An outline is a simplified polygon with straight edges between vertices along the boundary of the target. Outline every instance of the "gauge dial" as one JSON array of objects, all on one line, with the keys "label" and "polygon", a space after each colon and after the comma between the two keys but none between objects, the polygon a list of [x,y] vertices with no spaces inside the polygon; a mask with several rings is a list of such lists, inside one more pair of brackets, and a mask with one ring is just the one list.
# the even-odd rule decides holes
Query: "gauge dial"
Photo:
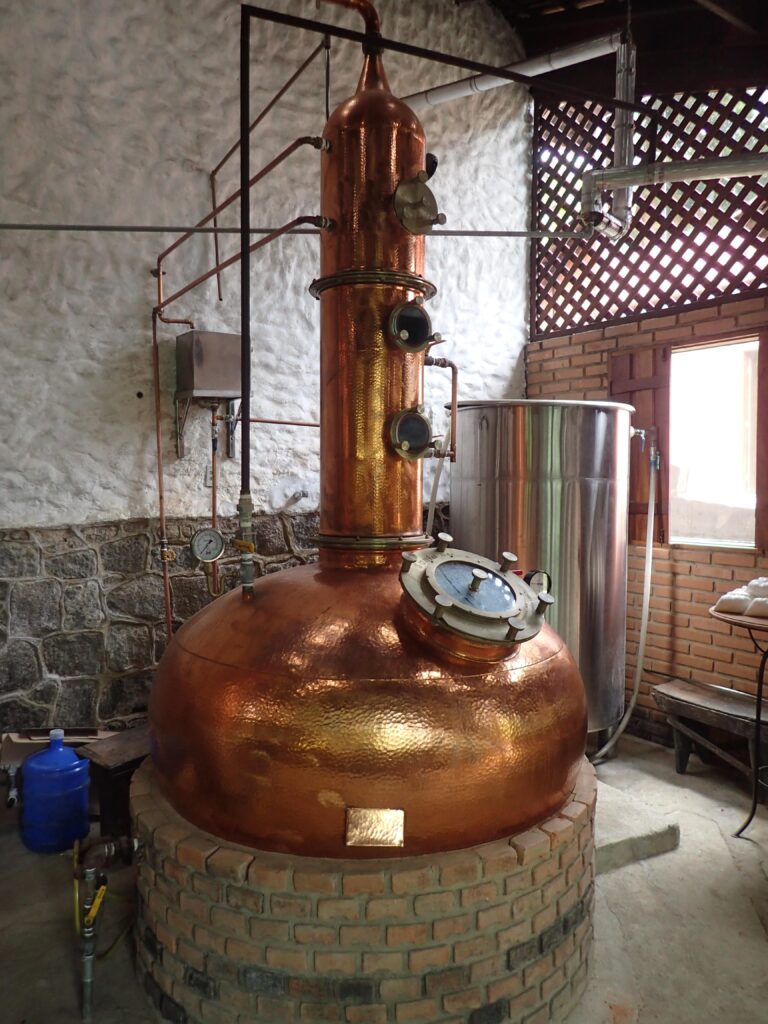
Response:
[{"label": "gauge dial", "polygon": [[223,537],[219,531],[211,527],[206,527],[197,531],[191,539],[190,544],[192,553],[196,559],[202,562],[212,562],[218,560],[224,552],[225,542]]},{"label": "gauge dial", "polygon": [[435,579],[441,591],[459,605],[471,610],[511,615],[515,609],[516,601],[513,589],[505,579],[493,572],[484,572],[468,561],[449,560],[438,565],[435,570]]}]

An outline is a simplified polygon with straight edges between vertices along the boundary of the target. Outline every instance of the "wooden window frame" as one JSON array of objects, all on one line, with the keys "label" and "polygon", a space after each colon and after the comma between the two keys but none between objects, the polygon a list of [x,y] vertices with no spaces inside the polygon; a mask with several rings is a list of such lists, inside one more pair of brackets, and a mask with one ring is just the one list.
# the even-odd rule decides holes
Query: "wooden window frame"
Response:
[{"label": "wooden window frame", "polygon": [[[659,544],[669,544],[669,480],[668,459],[670,432],[670,372],[672,352],[709,344],[716,345],[751,337],[758,337],[756,453],[756,497],[754,549],[760,554],[768,554],[768,322],[750,330],[730,331],[704,338],[685,340],[675,343],[653,344],[611,353],[609,360],[609,395],[612,400],[634,405],[641,413],[632,420],[635,427],[647,430],[654,427],[661,456],[661,465],[657,481],[654,539]],[[645,541],[650,471],[646,439],[646,450],[641,453],[638,445],[633,445],[630,462],[629,542]],[[717,543],[701,546],[715,548]]]}]

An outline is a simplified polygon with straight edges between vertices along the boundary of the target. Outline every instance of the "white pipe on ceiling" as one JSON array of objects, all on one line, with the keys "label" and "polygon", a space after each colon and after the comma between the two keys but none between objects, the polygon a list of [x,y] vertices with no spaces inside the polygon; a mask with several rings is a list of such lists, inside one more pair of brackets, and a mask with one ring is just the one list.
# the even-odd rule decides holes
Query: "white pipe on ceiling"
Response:
[{"label": "white pipe on ceiling", "polygon": [[[563,47],[546,54],[534,57],[506,66],[502,70],[512,71],[531,76],[535,76],[617,52],[622,41],[622,32],[614,32],[597,38]],[[510,80],[489,74],[470,77],[409,95],[402,98],[415,112],[419,113],[443,103],[511,84]]]}]

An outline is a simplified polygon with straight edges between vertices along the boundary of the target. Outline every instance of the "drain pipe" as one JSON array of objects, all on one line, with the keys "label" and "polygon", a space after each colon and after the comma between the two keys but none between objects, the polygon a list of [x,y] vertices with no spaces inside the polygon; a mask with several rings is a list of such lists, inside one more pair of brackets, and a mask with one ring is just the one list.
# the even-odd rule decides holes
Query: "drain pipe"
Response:
[{"label": "drain pipe", "polygon": [[671,182],[683,182],[742,177],[768,174],[768,150],[761,153],[737,157],[704,159],[685,161],[671,161],[635,166],[626,166],[586,171],[583,176],[581,199],[581,216],[585,223],[592,226],[599,232],[609,237],[622,237],[614,233],[622,226],[617,217],[604,211],[601,196],[602,190],[613,190],[642,185],[646,186]]},{"label": "drain pipe", "polygon": [[[634,161],[634,113],[623,106],[618,106],[615,111],[614,120],[614,167],[632,166]],[[636,60],[636,46],[628,39],[621,43],[617,50],[616,65],[616,98],[625,101],[635,101]],[[622,237],[631,227],[633,190],[630,185],[615,191],[612,209],[612,218],[619,222],[616,226],[617,233],[615,237]]]},{"label": "drain pipe", "polygon": [[590,759],[593,764],[597,764],[609,754],[625,730],[635,709],[638,698],[644,663],[649,615],[653,556],[654,525],[656,498],[656,485],[660,464],[660,457],[654,428],[650,434],[649,455],[649,490],[642,605],[640,631],[631,699],[622,719],[612,736]]},{"label": "drain pipe", "polygon": [[[559,48],[549,53],[534,57],[506,66],[500,70],[511,71],[529,76],[535,76],[604,56],[619,51],[622,44],[622,32],[615,32],[591,40]],[[510,84],[510,79],[502,78],[489,74],[483,74],[470,77],[402,97],[403,101],[417,114],[446,102],[483,92]],[[617,98],[634,98],[630,96]]]}]

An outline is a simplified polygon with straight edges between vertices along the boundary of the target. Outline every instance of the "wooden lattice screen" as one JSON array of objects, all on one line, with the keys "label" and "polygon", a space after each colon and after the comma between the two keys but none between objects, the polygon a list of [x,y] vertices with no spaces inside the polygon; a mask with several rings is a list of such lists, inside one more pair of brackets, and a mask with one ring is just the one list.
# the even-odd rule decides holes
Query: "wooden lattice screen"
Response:
[{"label": "wooden lattice screen", "polygon": [[[661,185],[635,189],[633,228],[620,243],[597,236],[587,240],[546,239],[532,244],[532,335],[540,337],[644,316],[652,312],[705,303],[727,295],[751,296],[768,288],[768,185],[762,177]],[[614,110],[597,102],[555,104],[549,98],[535,100],[533,207],[534,225],[545,230],[573,230],[578,221],[582,171],[612,165]],[[644,103],[657,111],[656,161],[723,157],[768,149],[768,87],[643,98]],[[648,118],[635,118],[636,161],[647,161],[651,144],[651,128]],[[611,193],[604,194],[610,209]]]}]

